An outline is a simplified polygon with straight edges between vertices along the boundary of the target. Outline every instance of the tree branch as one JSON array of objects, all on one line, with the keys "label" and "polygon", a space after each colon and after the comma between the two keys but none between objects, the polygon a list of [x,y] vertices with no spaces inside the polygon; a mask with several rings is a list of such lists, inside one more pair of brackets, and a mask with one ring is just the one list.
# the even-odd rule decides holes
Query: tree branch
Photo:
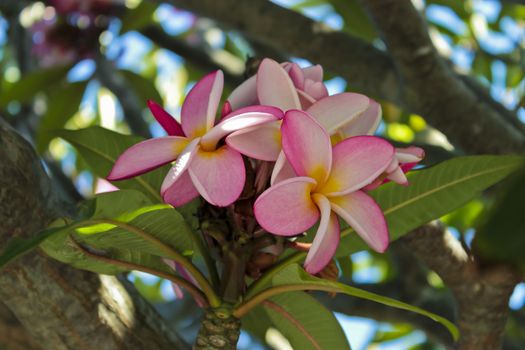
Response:
[{"label": "tree branch", "polygon": [[[375,1],[376,6],[389,27],[379,25],[382,30],[388,32],[387,42],[393,59],[386,53],[355,37],[329,28],[297,13],[264,0],[224,0],[219,2],[211,0],[166,0],[172,4],[215,19],[229,27],[242,31],[249,39],[323,65],[326,69],[340,75],[348,81],[351,87],[363,93],[393,102],[408,110],[423,115],[429,122],[448,136],[451,141],[469,153],[515,153],[524,150],[525,137],[487,104],[478,100],[478,96],[465,86],[450,69],[445,66],[435,52],[426,33],[413,33],[425,27],[417,14],[416,21],[406,19],[414,13],[394,12],[385,9],[396,7],[397,1]],[[390,36],[398,39],[390,46]]]},{"label": "tree branch", "polygon": [[218,52],[207,52],[200,48],[191,45],[166,33],[161,27],[155,25],[151,25],[144,28],[140,31],[143,35],[160,47],[171,51],[187,60],[189,64],[193,64],[201,69],[208,71],[220,69],[224,72],[225,80],[228,84],[235,86],[239,85],[244,79],[243,73],[245,63],[233,56],[227,56]]},{"label": "tree branch", "polygon": [[503,117],[489,105],[479,100],[476,94],[463,83],[438,54],[433,46],[423,19],[409,0],[365,0],[364,2],[381,33],[406,88],[404,98],[414,110],[424,116],[436,127],[445,133],[452,142],[473,153],[515,153],[523,151],[525,144],[525,139],[522,133],[505,121]]},{"label": "tree branch", "polygon": [[[78,270],[45,257],[41,253],[33,252],[7,267],[0,275],[0,298],[8,306],[19,321],[43,348],[48,349],[175,349],[187,349],[186,344],[166,326],[150,305],[135,293],[130,294],[115,277],[98,275]],[[31,146],[11,129],[6,122],[0,119],[0,201],[0,250],[4,249],[7,242],[14,237],[31,237],[60,215],[58,211],[61,206],[57,201],[54,190]]]},{"label": "tree branch", "polygon": [[508,300],[515,286],[521,280],[521,275],[510,267],[502,265],[481,266],[441,224],[435,222],[424,226],[402,237],[400,241],[407,245],[418,258],[437,273],[452,291],[457,302],[458,310],[457,322],[461,335],[458,348],[462,350],[489,349],[501,349],[505,325],[508,315]]}]

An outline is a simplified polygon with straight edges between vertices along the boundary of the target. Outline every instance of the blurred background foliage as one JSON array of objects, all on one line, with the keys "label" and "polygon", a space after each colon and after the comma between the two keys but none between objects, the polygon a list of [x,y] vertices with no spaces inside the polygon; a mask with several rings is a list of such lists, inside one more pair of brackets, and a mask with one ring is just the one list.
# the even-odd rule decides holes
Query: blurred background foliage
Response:
[{"label": "blurred background foliage", "polygon": [[[289,59],[304,65],[311,64],[300,57],[287,57],[277,51],[269,53],[234,31],[223,28],[213,21],[165,4],[143,0],[97,0],[92,7],[70,8],[71,1],[4,1],[0,2],[0,114],[32,141],[42,158],[48,171],[59,184],[64,196],[73,202],[108,189],[109,183],[92,175],[88,166],[68,143],[54,136],[54,131],[64,128],[77,129],[97,125],[123,133],[134,133],[146,137],[162,135],[163,131],[146,108],[146,99],[153,99],[166,107],[174,116],[178,116],[183,98],[192,84],[208,71],[219,68],[225,69],[227,89],[231,89],[245,77],[246,58],[271,54],[277,59]],[[501,104],[518,115],[520,124],[525,121],[525,6],[517,1],[457,0],[412,0],[427,19],[429,33],[438,51],[458,73],[475,79]],[[444,313],[443,304],[452,300],[450,294],[436,274],[418,266],[409,269],[396,245],[385,255],[361,252],[338,261],[342,279],[350,283]],[[354,349],[438,349],[445,348],[439,335],[434,334],[432,327],[417,326],[413,320],[381,313],[381,309],[372,310],[354,303],[338,306],[335,299],[320,298],[336,311]],[[425,167],[460,153],[447,140],[446,136],[429,126],[422,116],[411,114],[386,101],[381,101],[385,117],[378,133],[398,144],[417,143],[428,151]],[[362,38],[380,48],[384,46],[369,18],[357,0],[277,0],[277,4],[294,10],[334,28]],[[194,335],[200,310],[187,298],[177,301],[169,283],[141,273],[132,273],[128,279],[190,340]],[[492,202],[492,196],[486,194],[441,219],[465,246],[470,246],[483,213]],[[510,301],[511,314],[505,347],[509,349],[525,349],[525,307],[525,285],[519,283]],[[270,348],[287,349],[287,341],[275,330],[266,330],[260,338],[243,333],[239,346],[246,349]],[[326,83],[331,93],[353,91],[351,82],[326,72]],[[517,209],[522,196],[509,199]],[[497,245],[497,239],[489,238],[487,242]]]}]

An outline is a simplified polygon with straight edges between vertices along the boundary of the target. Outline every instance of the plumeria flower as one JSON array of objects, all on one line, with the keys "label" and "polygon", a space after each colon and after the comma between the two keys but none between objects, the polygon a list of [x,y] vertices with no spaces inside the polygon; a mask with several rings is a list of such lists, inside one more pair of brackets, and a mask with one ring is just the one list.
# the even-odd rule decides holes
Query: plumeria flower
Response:
[{"label": "plumeria flower", "polygon": [[[329,131],[336,130],[346,123],[352,123],[356,117],[360,117],[370,104],[370,98],[356,93],[343,93],[329,96],[325,86],[322,82],[323,71],[319,65],[301,69],[296,64],[286,63],[282,65],[271,59],[264,59],[260,64],[257,74],[240,85],[228,98],[229,105],[233,110],[248,104],[256,103],[278,107],[284,111],[294,109],[305,110],[316,118],[319,123]],[[279,173],[285,164],[285,158],[281,150],[280,120],[272,123],[241,130],[229,135],[226,140],[227,144],[238,151],[253,158],[268,161],[277,161],[275,174]],[[267,146],[264,150],[257,146],[262,142]],[[310,109],[316,113],[310,113]],[[274,180],[279,176],[273,176]]]},{"label": "plumeria flower", "polygon": [[182,106],[180,124],[159,106],[152,102],[148,104],[154,115],[167,132],[169,136],[143,141],[126,150],[117,160],[107,179],[112,181],[130,178],[175,161],[160,188],[164,201],[175,206],[183,205],[200,195],[211,204],[218,206],[227,206],[234,202],[242,191],[245,181],[245,171],[244,162],[241,154],[227,145],[219,142],[228,134],[237,130],[275,121],[283,117],[280,109],[268,106],[252,106],[239,109],[229,114],[225,119],[215,126],[215,118],[223,88],[223,72],[217,71],[206,76],[192,88]]},{"label": "plumeria flower", "polygon": [[340,237],[340,229],[338,216],[345,220],[372,249],[382,252],[387,248],[389,239],[385,218],[380,208],[371,197],[361,190],[383,173],[390,164],[394,156],[394,148],[385,140],[371,136],[352,137],[339,143],[332,149],[330,136],[318,122],[303,111],[291,110],[286,113],[281,126],[283,150],[296,175],[271,187],[258,197],[254,206],[254,212],[259,225],[270,233],[283,236],[291,236],[299,234],[307,230],[320,220],[320,224],[305,262],[305,269],[312,274],[318,273],[328,264],[335,253]]}]

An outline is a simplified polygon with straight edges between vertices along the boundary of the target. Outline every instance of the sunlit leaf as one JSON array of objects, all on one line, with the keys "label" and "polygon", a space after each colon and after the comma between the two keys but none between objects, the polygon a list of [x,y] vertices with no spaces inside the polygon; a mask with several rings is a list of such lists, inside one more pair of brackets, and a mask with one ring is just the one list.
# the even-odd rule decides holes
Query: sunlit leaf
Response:
[{"label": "sunlit leaf", "polygon": [[[408,174],[409,186],[402,186],[392,183],[385,184],[371,193],[382,209],[387,220],[391,241],[395,240],[412,230],[430,221],[438,218],[458,208],[479,194],[485,189],[501,180],[518,168],[522,162],[522,158],[518,156],[470,156],[451,159],[426,169],[414,171]],[[350,230],[345,230],[338,249],[337,256],[344,256],[366,248],[365,244]]]}]

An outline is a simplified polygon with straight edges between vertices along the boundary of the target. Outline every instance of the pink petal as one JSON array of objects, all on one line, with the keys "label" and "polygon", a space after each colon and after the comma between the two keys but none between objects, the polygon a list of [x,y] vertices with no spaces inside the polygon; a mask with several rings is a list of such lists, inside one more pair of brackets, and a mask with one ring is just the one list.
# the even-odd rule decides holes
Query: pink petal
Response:
[{"label": "pink petal", "polygon": [[175,207],[179,207],[191,201],[199,196],[199,193],[193,184],[190,176],[188,171],[184,171],[179,175],[174,183],[170,187],[166,189],[162,195],[165,202]]},{"label": "pink petal", "polygon": [[321,65],[312,65],[314,66],[310,66],[303,69],[303,73],[306,80],[307,79],[312,80],[318,82],[322,82],[323,80],[323,69]]},{"label": "pink petal", "polygon": [[303,232],[315,224],[319,218],[319,211],[311,198],[310,192],[316,185],[316,180],[306,177],[296,177],[283,181],[276,185],[271,187],[259,196],[254,205],[254,210],[255,216],[259,224],[267,231],[276,235],[289,236],[296,235]]},{"label": "pink petal", "polygon": [[315,99],[310,96],[305,92],[301,90],[297,90],[297,91],[301,105],[301,110],[306,110],[312,106],[316,101]]},{"label": "pink petal", "polygon": [[315,100],[319,100],[328,96],[328,91],[326,87],[323,82],[315,82],[309,79],[305,81],[304,87],[304,91]]},{"label": "pink petal", "polygon": [[182,128],[185,134],[190,138],[198,137],[203,135],[212,128],[215,122],[215,117],[220,100],[223,88],[223,72],[219,70],[209,74],[195,84],[188,94],[182,106],[181,113]]},{"label": "pink petal", "polygon": [[251,105],[258,104],[257,91],[256,74],[242,83],[236,88],[233,91],[227,99],[233,111],[234,110]]},{"label": "pink petal", "polygon": [[253,106],[240,109],[236,111],[234,117],[227,116],[224,120],[214,127],[202,137],[200,143],[203,149],[213,150],[222,138],[235,131],[268,123],[276,121],[282,117],[282,111],[278,108],[267,106]]},{"label": "pink petal", "polygon": [[108,181],[102,178],[97,178],[96,181],[94,193],[97,194],[109,192],[117,191],[120,189],[119,188],[115,186]]},{"label": "pink petal", "polygon": [[280,121],[275,121],[264,125],[251,127],[237,131],[231,134],[226,138],[226,142],[230,147],[243,154],[252,158],[267,161],[276,161],[281,151],[281,142]]},{"label": "pink petal", "polygon": [[336,145],[333,150],[333,162],[330,177],[326,183],[319,191],[328,196],[337,196],[356,191],[371,183],[384,172],[391,163],[394,157],[394,149],[392,145],[386,141],[380,138],[372,136],[357,136],[345,140]]},{"label": "pink petal", "polygon": [[221,118],[223,118],[225,117],[232,112],[232,108],[230,103],[229,101],[225,101],[224,105],[223,103],[223,108],[221,110]]},{"label": "pink petal", "polygon": [[257,92],[259,103],[265,105],[269,105],[277,107],[285,111],[292,109],[301,107],[297,93],[292,81],[287,73],[278,63],[273,60],[267,58],[264,59],[259,67],[256,80],[257,80]]},{"label": "pink petal", "polygon": [[314,194],[315,201],[321,212],[321,218],[320,223],[311,247],[308,253],[304,264],[306,271],[312,274],[315,274],[321,271],[331,260],[335,253],[340,240],[340,225],[336,214],[332,211],[329,200],[322,195]]},{"label": "pink petal", "polygon": [[395,153],[396,151],[396,156],[400,164],[401,163],[417,163],[423,159],[425,155],[425,153],[423,149],[418,147],[412,146],[405,148],[396,148]]},{"label": "pink petal", "polygon": [[387,179],[395,182],[402,185],[408,185],[408,180],[405,175],[403,171],[400,167],[397,167],[395,170],[389,173],[388,174]]},{"label": "pink petal", "polygon": [[341,131],[345,137],[364,135],[373,135],[379,124],[381,120],[382,112],[380,104],[375,101],[370,99],[368,108],[361,114],[356,117],[348,123],[342,127]]},{"label": "pink petal", "polygon": [[198,138],[188,143],[188,144],[178,157],[176,161],[170,169],[168,173],[165,177],[163,182],[161,186],[161,194],[162,194],[175,183],[182,174],[188,169],[192,159],[197,151],[200,139]]},{"label": "pink petal", "polygon": [[285,154],[281,151],[274,166],[274,168],[271,177],[271,185],[273,185],[290,178],[298,176],[297,175],[294,170],[286,158]]},{"label": "pink petal", "polygon": [[106,180],[112,181],[127,179],[144,173],[161,166],[174,161],[188,143],[187,138],[176,136],[169,136],[159,138],[149,139],[136,144],[129,148],[119,156]]},{"label": "pink petal", "polygon": [[306,176],[314,178],[320,185],[324,184],[327,179],[330,172],[332,161],[332,156],[330,138],[321,125],[305,112],[297,110],[292,110],[287,112],[283,121],[281,129],[282,137],[282,146],[288,160],[298,176]]},{"label": "pink petal", "polygon": [[181,125],[176,121],[174,117],[162,108],[162,107],[152,100],[148,100],[147,103],[148,107],[153,115],[157,121],[163,128],[167,133],[168,135],[175,136],[185,136],[182,130]]},{"label": "pink petal", "polygon": [[302,69],[296,64],[292,63],[288,72],[289,76],[293,83],[296,88],[300,89],[304,89],[304,77]]},{"label": "pink petal", "polygon": [[205,200],[214,205],[222,207],[232,204],[240,195],[243,189],[245,181],[245,171],[244,162],[241,154],[227,146],[223,146],[215,151],[207,152],[199,149],[192,160],[189,168],[189,172],[194,185]]},{"label": "pink petal", "polygon": [[358,191],[353,193],[338,197],[333,197],[329,199],[333,210],[350,225],[363,240],[374,250],[380,252],[384,252],[388,246],[389,240],[388,230],[385,218],[380,208],[373,199],[362,191]]},{"label": "pink petal", "polygon": [[369,98],[361,94],[353,93],[341,93],[335,95],[329,96],[315,102],[306,112],[313,116],[327,131],[329,134],[333,134],[340,128],[351,122],[367,109],[369,105]]}]

